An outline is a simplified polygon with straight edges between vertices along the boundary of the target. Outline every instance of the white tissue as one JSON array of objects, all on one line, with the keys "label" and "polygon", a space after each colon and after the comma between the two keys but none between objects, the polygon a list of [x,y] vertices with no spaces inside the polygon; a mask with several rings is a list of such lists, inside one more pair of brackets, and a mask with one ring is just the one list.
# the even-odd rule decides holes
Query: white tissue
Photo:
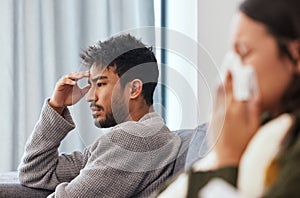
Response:
[{"label": "white tissue", "polygon": [[222,75],[223,81],[224,81],[226,74],[228,70],[231,72],[233,79],[233,94],[235,99],[238,100],[248,100],[257,95],[258,94],[258,90],[256,76],[255,71],[253,67],[249,65],[243,65],[238,55],[231,51],[226,54],[226,55],[221,68],[222,70]]}]

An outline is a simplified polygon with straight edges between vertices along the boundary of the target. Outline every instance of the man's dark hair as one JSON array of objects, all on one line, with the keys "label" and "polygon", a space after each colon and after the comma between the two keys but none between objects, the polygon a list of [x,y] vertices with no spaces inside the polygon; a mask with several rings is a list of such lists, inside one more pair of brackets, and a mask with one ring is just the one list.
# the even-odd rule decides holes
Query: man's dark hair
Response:
[{"label": "man's dark hair", "polygon": [[90,68],[94,64],[99,67],[105,68],[108,67],[113,67],[120,78],[120,81],[122,88],[129,82],[136,78],[140,79],[143,83],[142,93],[146,102],[149,106],[153,104],[153,95],[158,79],[158,68],[157,61],[151,47],[147,47],[139,40],[129,34],[113,37],[103,42],[99,41],[96,45],[90,47],[86,50],[82,51],[80,56],[85,67]]}]

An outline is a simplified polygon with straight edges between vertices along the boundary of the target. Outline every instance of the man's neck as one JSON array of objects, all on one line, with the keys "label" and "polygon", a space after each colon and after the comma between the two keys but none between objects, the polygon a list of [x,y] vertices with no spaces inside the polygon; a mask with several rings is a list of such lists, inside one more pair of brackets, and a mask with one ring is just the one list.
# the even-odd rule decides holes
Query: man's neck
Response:
[{"label": "man's neck", "polygon": [[141,107],[134,109],[136,110],[131,111],[129,116],[131,117],[127,120],[138,121],[142,118],[142,117],[151,112],[154,112],[153,106],[148,106],[142,105],[144,106],[139,106]]}]

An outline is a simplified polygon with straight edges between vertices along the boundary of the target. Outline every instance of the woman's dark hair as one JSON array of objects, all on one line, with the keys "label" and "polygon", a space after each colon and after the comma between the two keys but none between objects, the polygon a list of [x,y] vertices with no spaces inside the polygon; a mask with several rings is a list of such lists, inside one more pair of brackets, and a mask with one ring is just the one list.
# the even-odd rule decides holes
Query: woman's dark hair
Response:
[{"label": "woman's dark hair", "polygon": [[[288,43],[291,41],[300,40],[300,0],[245,0],[240,6],[240,11],[242,12],[252,19],[265,25],[270,34],[274,36],[277,42],[280,54],[280,55],[288,57],[293,63],[298,63],[296,62],[300,60],[295,60],[291,54],[288,47]],[[288,88],[282,98],[282,112],[292,112],[300,108],[300,78],[299,74],[295,74]]]},{"label": "woman's dark hair", "polygon": [[[288,47],[288,43],[291,41],[300,40],[300,0],[245,0],[240,6],[240,11],[244,13],[249,17],[265,25],[270,34],[274,36],[277,42],[280,54],[280,55],[288,57],[295,65],[300,60],[295,60],[291,54]],[[295,111],[299,111],[300,105],[300,75],[295,73],[289,87],[288,87],[281,100],[282,108],[282,112],[290,113]],[[282,142],[282,147],[279,156],[284,154],[284,151],[292,145],[299,135],[299,128],[294,128],[291,132],[286,135]],[[300,122],[299,117],[297,119],[298,125]],[[298,126],[297,124],[294,126]]]},{"label": "woman's dark hair", "polygon": [[157,84],[159,72],[158,69],[157,61],[151,47],[147,47],[139,40],[129,34],[119,35],[120,36],[113,37],[103,42],[99,41],[96,45],[90,46],[87,50],[83,50],[80,56],[82,60],[82,64],[89,69],[94,63],[98,67],[104,68],[109,67],[115,68],[115,72],[119,75],[122,88],[129,82],[136,78],[140,79],[143,83],[142,93],[146,102],[149,106],[153,104],[153,96],[155,88]]},{"label": "woman's dark hair", "polygon": [[281,55],[285,55],[289,58],[294,62],[295,61],[291,55],[287,45],[291,41],[300,39],[300,0],[245,0],[240,6],[240,10],[248,16],[256,21],[263,23],[267,28],[270,34],[274,36],[277,41],[278,45]]}]

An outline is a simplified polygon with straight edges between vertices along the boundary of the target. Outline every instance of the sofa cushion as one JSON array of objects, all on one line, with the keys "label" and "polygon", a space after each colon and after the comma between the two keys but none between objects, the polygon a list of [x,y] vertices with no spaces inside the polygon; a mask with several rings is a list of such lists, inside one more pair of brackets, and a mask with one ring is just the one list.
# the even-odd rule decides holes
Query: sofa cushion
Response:
[{"label": "sofa cushion", "polygon": [[18,179],[17,172],[9,172],[7,173],[0,173],[0,197],[19,198],[39,198],[46,197],[53,192],[50,191],[41,189],[35,189],[26,187],[20,184]]}]

